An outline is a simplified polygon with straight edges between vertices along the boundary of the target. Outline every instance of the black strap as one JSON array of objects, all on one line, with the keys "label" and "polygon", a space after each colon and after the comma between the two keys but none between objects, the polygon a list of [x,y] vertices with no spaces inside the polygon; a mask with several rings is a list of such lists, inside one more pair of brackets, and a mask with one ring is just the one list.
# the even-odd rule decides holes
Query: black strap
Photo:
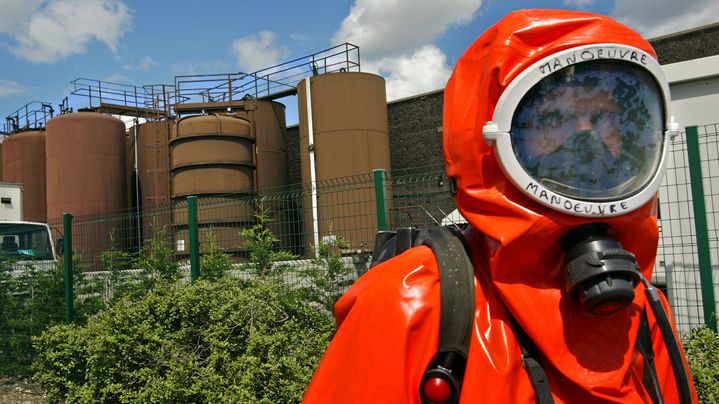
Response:
[{"label": "black strap", "polygon": [[440,275],[440,331],[439,352],[455,352],[460,354],[466,359],[472,334],[472,329],[474,318],[475,299],[474,292],[474,270],[460,232],[455,233],[447,227],[433,227],[428,229],[420,231],[414,245],[427,245],[432,249],[438,264]]},{"label": "black strap", "polygon": [[523,329],[519,325],[514,318],[512,318],[513,326],[517,340],[520,346],[522,353],[522,364],[529,376],[531,384],[534,390],[538,404],[553,404],[554,400],[551,391],[548,379],[542,366],[538,359],[538,351],[535,345]]},{"label": "black strap", "polygon": [[644,359],[643,383],[654,404],[664,404],[664,400],[661,393],[654,363],[654,354],[650,330],[645,310],[641,317],[638,335],[636,342],[636,349],[641,353]]}]

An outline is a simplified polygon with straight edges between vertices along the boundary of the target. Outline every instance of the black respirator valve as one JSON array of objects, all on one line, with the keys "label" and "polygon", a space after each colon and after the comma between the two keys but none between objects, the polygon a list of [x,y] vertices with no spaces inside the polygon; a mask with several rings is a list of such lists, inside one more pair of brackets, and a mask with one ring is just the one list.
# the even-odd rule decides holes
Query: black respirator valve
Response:
[{"label": "black respirator valve", "polygon": [[597,315],[610,315],[628,306],[634,300],[634,287],[640,282],[640,272],[634,254],[626,251],[620,243],[605,235],[609,225],[602,223],[594,223],[577,227],[566,234],[562,240],[562,247],[567,251],[565,264],[565,288],[571,297],[578,300],[587,312]]}]

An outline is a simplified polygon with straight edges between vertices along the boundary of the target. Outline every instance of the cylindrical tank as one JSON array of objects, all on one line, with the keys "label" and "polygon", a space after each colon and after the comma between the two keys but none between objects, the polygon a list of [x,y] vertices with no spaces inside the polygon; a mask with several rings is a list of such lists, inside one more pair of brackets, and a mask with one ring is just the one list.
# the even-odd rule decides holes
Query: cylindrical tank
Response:
[{"label": "cylindrical tank", "polygon": [[170,204],[169,153],[168,146],[170,135],[170,129],[172,124],[170,120],[157,120],[136,124],[129,128],[126,138],[127,142],[126,155],[127,168],[128,206],[138,208],[141,213],[132,224],[132,236],[136,244],[142,241],[151,240],[155,234],[170,225]]},{"label": "cylindrical tank", "polygon": [[[137,143],[138,177],[140,193],[140,204],[142,208],[146,208],[169,204],[170,199],[169,156],[168,146],[171,121],[166,120],[141,123],[137,128]],[[134,132],[131,131],[130,136],[134,136]]]},{"label": "cylindrical tank", "polygon": [[[312,117],[307,116],[307,94],[305,81],[298,83],[298,101],[300,116],[300,144],[302,181],[306,184],[311,183],[308,120],[312,118],[316,178],[319,194],[317,208],[319,224],[319,238],[334,236],[344,238],[353,250],[362,249],[371,251],[377,229],[376,206],[373,189],[366,188],[336,192],[322,188],[331,179],[361,175],[369,176],[374,169],[390,170],[390,163],[385,82],[381,76],[357,72],[337,72],[310,77]],[[304,199],[304,217],[306,240],[314,240],[312,202],[309,196]]]},{"label": "cylindrical tank", "polygon": [[261,100],[252,102],[248,100],[243,110],[234,110],[238,117],[242,117],[253,123],[255,133],[256,151],[256,182],[255,189],[259,192],[271,192],[273,188],[287,185],[288,179],[285,137],[286,124],[285,117],[285,107],[282,103]]},{"label": "cylindrical tank", "polygon": [[256,189],[258,196],[264,197],[262,209],[269,219],[269,227],[273,234],[280,240],[278,247],[286,250],[299,247],[293,237],[299,232],[292,227],[295,223],[292,214],[294,210],[293,202],[286,199],[283,187],[288,184],[287,151],[285,138],[286,132],[285,106],[279,102],[259,100],[246,100],[244,109],[232,111],[238,115],[252,121],[255,132],[256,148]]},{"label": "cylindrical tank", "polygon": [[4,181],[2,171],[2,145],[6,136],[0,136],[0,182]]},{"label": "cylindrical tank", "polygon": [[172,197],[177,198],[192,195],[224,194],[242,192],[250,192],[254,190],[254,174],[255,164],[253,152],[254,146],[254,137],[252,133],[252,124],[248,120],[217,114],[212,115],[192,116],[178,120],[170,145],[172,184]]},{"label": "cylindrical tank", "polygon": [[45,147],[46,137],[44,131],[29,131],[14,134],[6,137],[3,144],[2,153],[3,177],[5,182],[21,183],[23,187],[23,220],[41,222],[46,222],[47,218],[46,203],[46,170]]},{"label": "cylindrical tank", "polygon": [[101,253],[126,237],[127,223],[106,220],[83,224],[82,216],[93,214],[107,214],[120,211],[127,208],[126,188],[125,125],[121,120],[106,115],[90,112],[80,112],[57,116],[47,122],[46,146],[47,216],[49,220],[60,218],[66,212],[74,215],[77,219],[73,234],[73,247],[83,258],[84,264],[98,266]]},{"label": "cylindrical tank", "polygon": [[229,197],[216,200],[211,198],[221,195],[234,194],[252,194],[255,190],[255,139],[252,122],[244,118],[219,114],[186,117],[177,121],[171,135],[170,147],[171,192],[174,215],[173,220],[175,237],[178,253],[187,253],[178,247],[188,244],[187,233],[186,197],[192,195],[197,196],[200,200],[200,210],[198,219],[200,226],[200,243],[204,244],[208,241],[209,234],[213,234],[219,247],[225,250],[240,250],[238,233],[240,228],[246,226],[253,221],[253,213],[251,207],[223,199],[234,199]]}]

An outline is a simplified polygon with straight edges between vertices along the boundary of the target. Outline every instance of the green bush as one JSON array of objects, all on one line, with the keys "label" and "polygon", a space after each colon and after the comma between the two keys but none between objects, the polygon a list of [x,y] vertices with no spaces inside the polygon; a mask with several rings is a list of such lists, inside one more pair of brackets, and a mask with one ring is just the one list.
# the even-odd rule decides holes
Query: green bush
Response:
[{"label": "green bush", "polygon": [[274,277],[260,277],[244,283],[225,278],[215,282],[199,281],[192,285],[179,287],[165,286],[157,288],[136,302],[126,299],[88,321],[86,326],[54,326],[34,341],[38,354],[34,365],[35,379],[43,385],[51,402],[163,402],[184,403],[217,402],[288,403],[299,402],[334,329],[333,322],[320,312],[307,306],[298,295]]},{"label": "green bush", "polygon": [[699,400],[702,403],[715,403],[719,402],[719,335],[706,326],[702,326],[694,329],[687,337],[683,343],[684,348],[692,375]]}]

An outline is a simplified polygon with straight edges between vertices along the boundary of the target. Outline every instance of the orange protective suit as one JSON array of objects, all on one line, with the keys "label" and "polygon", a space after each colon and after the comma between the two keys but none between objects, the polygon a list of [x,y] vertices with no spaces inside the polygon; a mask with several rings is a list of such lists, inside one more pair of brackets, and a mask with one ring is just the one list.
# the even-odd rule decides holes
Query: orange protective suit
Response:
[{"label": "orange protective suit", "polygon": [[[512,184],[499,166],[495,153],[482,136],[482,126],[491,119],[498,97],[522,70],[552,53],[582,44],[613,43],[633,46],[655,55],[650,45],[633,31],[602,15],[551,10],[526,10],[512,13],[484,33],[461,57],[445,90],[444,142],[447,173],[457,184],[456,204],[470,225],[465,232],[475,268],[475,321],[459,403],[534,403],[535,394],[521,359],[522,354],[511,324],[512,316],[536,345],[556,403],[639,403],[652,402],[642,382],[643,358],[635,348],[641,314],[646,305],[642,284],[635,288],[635,298],[629,307],[607,317],[588,314],[568,296],[563,285],[564,255],[559,239],[577,225],[601,221],[611,226],[608,234],[636,256],[640,271],[650,280],[658,241],[656,197],[628,214],[600,218],[576,217],[537,203]],[[437,351],[439,334],[439,278],[437,264],[430,249],[424,246],[411,249],[371,269],[335,304],[338,329],[304,397],[305,403],[418,403],[421,377]],[[647,308],[658,380],[665,403],[679,402],[673,371],[653,313]]]}]

